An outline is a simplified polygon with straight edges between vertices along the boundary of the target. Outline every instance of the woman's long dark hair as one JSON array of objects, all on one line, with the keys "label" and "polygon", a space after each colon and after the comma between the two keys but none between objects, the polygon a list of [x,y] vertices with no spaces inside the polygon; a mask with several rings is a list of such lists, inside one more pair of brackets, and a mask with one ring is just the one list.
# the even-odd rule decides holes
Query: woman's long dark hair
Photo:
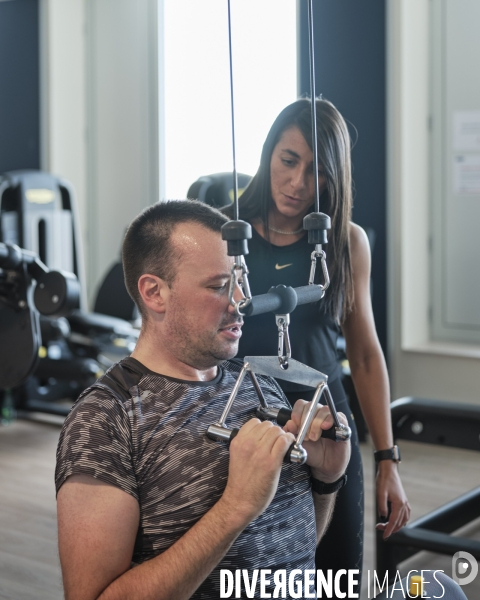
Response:
[{"label": "woman's long dark hair", "polygon": [[[320,210],[330,216],[332,223],[327,250],[328,267],[332,283],[325,297],[327,310],[336,321],[343,322],[353,306],[353,285],[350,255],[349,231],[352,209],[352,186],[350,152],[351,148],[350,136],[344,119],[332,103],[323,99],[316,99],[318,154],[319,164],[323,169],[326,182],[326,187],[320,198]],[[311,107],[311,99],[302,98],[283,109],[274,122],[263,145],[259,169],[243,193],[239,201],[240,218],[249,221],[260,218],[264,226],[265,235],[269,240],[269,214],[272,202],[270,170],[271,156],[284,131],[296,126],[312,149]],[[230,206],[223,211],[229,216],[233,217],[233,208]]]}]

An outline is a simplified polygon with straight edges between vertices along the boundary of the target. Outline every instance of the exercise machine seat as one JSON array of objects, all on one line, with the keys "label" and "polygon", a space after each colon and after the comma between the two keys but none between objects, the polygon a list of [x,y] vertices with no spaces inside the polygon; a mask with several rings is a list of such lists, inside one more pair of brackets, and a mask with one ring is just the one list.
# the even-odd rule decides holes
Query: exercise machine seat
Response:
[{"label": "exercise machine seat", "polygon": [[125,287],[123,265],[119,262],[113,265],[101,284],[95,301],[94,312],[129,321],[134,321],[137,317],[137,310],[134,302],[128,293]]},{"label": "exercise machine seat", "polygon": [[[233,203],[234,196],[233,187],[233,176],[231,172],[224,172],[203,176],[191,185],[187,193],[187,198],[192,199],[196,199],[209,205],[216,208],[222,208],[228,206]],[[238,183],[238,189],[239,197],[251,179],[251,176],[241,173],[237,173]]]}]

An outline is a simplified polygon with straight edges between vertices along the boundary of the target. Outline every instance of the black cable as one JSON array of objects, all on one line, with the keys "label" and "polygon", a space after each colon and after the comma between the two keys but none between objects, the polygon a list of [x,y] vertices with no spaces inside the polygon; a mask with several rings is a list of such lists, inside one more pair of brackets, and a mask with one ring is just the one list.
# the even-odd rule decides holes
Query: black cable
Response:
[{"label": "black cable", "polygon": [[232,50],[231,12],[230,0],[228,0],[228,23],[229,45],[229,57],[230,79],[231,112],[232,136],[233,171],[233,188],[234,220],[239,220],[238,191],[238,179],[236,165],[236,155],[235,132],[234,103],[233,69]]},{"label": "black cable", "polygon": [[320,212],[320,210],[318,176],[318,158],[316,116],[316,102],[315,79],[314,56],[314,37],[313,14],[313,0],[309,0],[308,9],[309,35],[310,70],[311,103],[312,135],[313,167],[315,192],[314,197],[316,213]]}]

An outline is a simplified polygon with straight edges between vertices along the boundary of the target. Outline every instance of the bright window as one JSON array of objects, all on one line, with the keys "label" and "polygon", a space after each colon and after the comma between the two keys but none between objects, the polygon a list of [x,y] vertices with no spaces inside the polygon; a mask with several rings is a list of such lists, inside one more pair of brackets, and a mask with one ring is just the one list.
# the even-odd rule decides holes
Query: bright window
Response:
[{"label": "bright window", "polygon": [[[227,12],[227,0],[164,0],[165,112],[165,189],[167,198],[184,198],[191,183],[203,175],[232,170],[232,160]],[[235,106],[237,171],[252,175],[256,172],[264,139],[274,119],[281,109],[296,99],[297,85],[296,62],[296,2],[292,0],[231,0]]]}]

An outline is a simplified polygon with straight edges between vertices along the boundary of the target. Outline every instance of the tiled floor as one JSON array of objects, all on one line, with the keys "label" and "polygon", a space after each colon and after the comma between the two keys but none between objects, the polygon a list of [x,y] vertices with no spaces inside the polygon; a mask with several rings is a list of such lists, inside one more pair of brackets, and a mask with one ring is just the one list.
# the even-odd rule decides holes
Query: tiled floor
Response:
[{"label": "tiled floor", "polygon": [[63,596],[56,540],[56,512],[54,482],[55,450],[60,429],[59,425],[18,421],[13,425],[0,429],[0,599],[5,600],[60,600]]},{"label": "tiled floor", "polygon": [[[56,543],[55,492],[53,483],[56,445],[60,429],[58,423],[43,423],[21,420],[10,426],[0,428],[0,600],[59,600],[63,597]],[[480,453],[429,446],[403,441],[401,448],[403,458],[401,473],[413,510],[413,519],[475,487],[480,485]],[[366,538],[364,573],[374,570],[374,533],[373,468],[372,449],[365,443],[361,448],[364,458],[366,489]],[[401,566],[405,574],[410,569],[442,569],[451,576],[451,557],[423,553],[411,559],[408,565]],[[480,600],[480,574],[474,583],[463,589],[470,600]],[[364,576],[362,600],[367,600],[367,580]],[[471,536],[480,540],[480,525]]]},{"label": "tiled floor", "polygon": [[[480,453],[476,452],[402,441],[398,443],[401,449],[402,461],[400,468],[401,477],[412,508],[412,521],[474,488],[480,486]],[[366,488],[365,492],[366,506],[364,574],[361,599],[366,600],[372,597],[373,593],[372,577],[375,566],[374,547],[374,510],[373,475],[374,469],[372,449],[368,444],[362,444],[362,453],[364,465]],[[448,576],[452,576],[452,557],[425,552],[421,552],[400,565],[399,569],[403,577],[412,569],[421,570],[433,569],[443,570]],[[480,600],[480,575],[475,581],[462,589],[470,600]],[[461,534],[480,541],[480,518]],[[369,570],[371,577],[370,596],[368,592],[367,576]]]}]

